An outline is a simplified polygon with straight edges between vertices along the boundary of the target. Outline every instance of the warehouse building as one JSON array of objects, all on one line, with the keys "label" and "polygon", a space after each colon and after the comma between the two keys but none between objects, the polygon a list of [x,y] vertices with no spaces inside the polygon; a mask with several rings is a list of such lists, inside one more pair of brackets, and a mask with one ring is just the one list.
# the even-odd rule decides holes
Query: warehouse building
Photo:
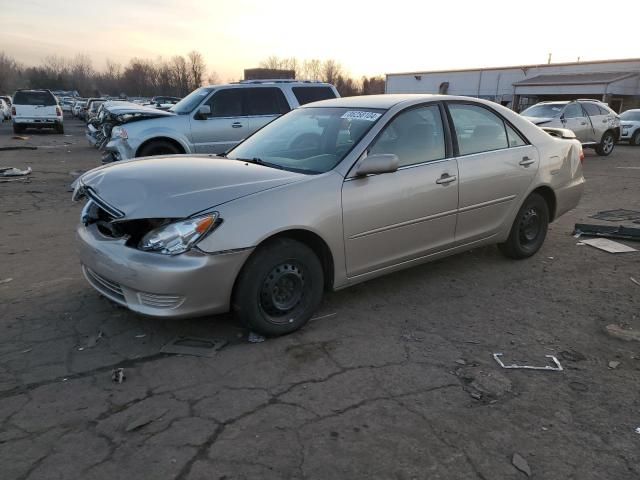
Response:
[{"label": "warehouse building", "polygon": [[592,98],[604,101],[618,112],[633,108],[640,108],[640,59],[612,60],[487,68],[441,71],[394,73],[386,75],[386,93],[434,93],[470,96],[491,100],[511,108],[518,112],[531,105],[541,101]]}]

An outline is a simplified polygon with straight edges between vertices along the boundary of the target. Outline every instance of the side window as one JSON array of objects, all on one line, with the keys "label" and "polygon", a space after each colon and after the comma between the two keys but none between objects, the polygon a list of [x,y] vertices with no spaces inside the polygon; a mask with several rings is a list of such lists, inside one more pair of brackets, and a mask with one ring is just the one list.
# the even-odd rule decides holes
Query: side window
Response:
[{"label": "side window", "polygon": [[399,166],[406,166],[445,158],[445,143],[443,127],[439,108],[436,104],[412,109],[401,113],[392,120],[385,128],[381,135],[374,141],[369,150],[369,154],[396,154],[399,159]]},{"label": "side window", "polygon": [[606,115],[606,113],[602,113],[601,109],[595,104],[586,102],[587,103],[582,103],[582,106],[586,112],[589,116],[593,116]]},{"label": "side window", "polygon": [[565,119],[583,117],[584,115],[581,108],[579,104],[575,103],[571,103],[569,104],[568,104],[563,113]]},{"label": "side window", "polygon": [[288,112],[290,109],[282,91],[278,88],[266,88],[252,88],[246,89],[246,103],[247,115],[278,115]]},{"label": "side window", "polygon": [[466,155],[507,148],[509,147],[504,123],[501,118],[487,109],[479,106],[464,104],[449,104],[449,108],[456,132],[457,141],[460,155]]},{"label": "side window", "polygon": [[510,126],[506,124],[507,135],[510,148],[511,147],[518,147],[523,146],[527,144],[519,134]]},{"label": "side window", "polygon": [[597,106],[600,111],[600,115],[611,115],[616,113],[614,112],[613,112],[607,108],[606,108],[603,106],[597,105]]},{"label": "side window", "polygon": [[242,102],[243,93],[242,89],[225,89],[217,92],[207,101],[206,105],[209,105],[211,109],[210,117],[234,117],[243,115]]},{"label": "side window", "polygon": [[302,105],[313,102],[323,100],[335,98],[335,94],[330,87],[314,87],[310,86],[308,87],[293,87],[292,90],[299,104]]}]

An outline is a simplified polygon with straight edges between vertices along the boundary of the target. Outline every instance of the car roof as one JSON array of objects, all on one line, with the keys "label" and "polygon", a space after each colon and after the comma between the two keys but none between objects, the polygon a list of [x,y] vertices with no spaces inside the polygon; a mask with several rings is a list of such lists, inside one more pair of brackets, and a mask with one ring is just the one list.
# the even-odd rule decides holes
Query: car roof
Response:
[{"label": "car roof", "polygon": [[300,108],[317,107],[335,107],[358,108],[368,108],[389,109],[400,104],[407,104],[418,103],[421,101],[428,101],[459,100],[472,101],[480,103],[486,103],[485,101],[475,98],[461,96],[430,94],[381,94],[377,95],[366,95],[350,97],[342,97],[333,99],[323,100],[307,104]]}]

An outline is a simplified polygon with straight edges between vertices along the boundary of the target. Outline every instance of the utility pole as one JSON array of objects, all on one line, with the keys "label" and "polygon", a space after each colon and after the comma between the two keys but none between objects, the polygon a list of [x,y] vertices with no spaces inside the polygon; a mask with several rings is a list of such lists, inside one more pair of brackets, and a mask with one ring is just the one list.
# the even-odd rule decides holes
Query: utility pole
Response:
[{"label": "utility pole", "polygon": [[548,64],[551,64],[552,53],[550,52],[548,55]]}]

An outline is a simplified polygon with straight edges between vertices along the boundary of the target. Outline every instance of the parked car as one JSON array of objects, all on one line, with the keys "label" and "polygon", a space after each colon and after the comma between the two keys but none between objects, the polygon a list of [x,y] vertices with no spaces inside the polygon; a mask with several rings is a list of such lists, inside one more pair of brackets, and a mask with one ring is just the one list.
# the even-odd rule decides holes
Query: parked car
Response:
[{"label": "parked car", "polygon": [[11,110],[9,106],[3,98],[0,98],[0,122],[5,120],[9,120],[11,117]]},{"label": "parked car", "polygon": [[183,99],[169,110],[173,115],[147,119],[124,125],[113,129],[111,141],[105,147],[114,160],[122,160],[145,156],[188,153],[223,153],[280,115],[308,102],[340,96],[334,86],[328,84],[282,80],[278,81],[252,81],[199,88]]},{"label": "parked car", "polygon": [[28,128],[54,128],[57,133],[64,133],[63,118],[63,113],[54,95],[48,90],[38,89],[32,90],[17,90],[13,97],[12,116],[13,130],[16,134],[21,133]]},{"label": "parked car", "polygon": [[71,112],[74,117],[80,117],[80,112],[83,107],[86,107],[86,100],[84,99],[78,99],[73,103]]},{"label": "parked car", "polygon": [[60,99],[59,103],[64,113],[65,112],[71,112],[72,106],[74,102],[74,98],[72,97],[62,97],[64,98]]},{"label": "parked car", "polygon": [[583,190],[582,146],[567,129],[550,129],[551,136],[507,108],[485,100],[442,95],[379,95],[328,100],[303,106],[276,119],[224,155],[168,156],[109,164],[80,176],[72,198],[87,198],[77,230],[81,268],[90,285],[111,300],[141,314],[163,317],[189,317],[233,310],[239,319],[251,329],[266,335],[283,335],[304,326],[317,308],[326,289],[341,289],[394,271],[487,244],[498,244],[505,255],[518,259],[534,255],[544,243],[548,224],[578,204]]},{"label": "parked car", "polygon": [[640,109],[632,109],[624,112],[620,115],[621,127],[622,131],[621,136],[621,140],[629,141],[630,145],[640,146]]},{"label": "parked car", "polygon": [[9,96],[0,96],[0,99],[3,99],[7,104],[10,108],[12,105],[12,98]]},{"label": "parked car", "polygon": [[596,100],[586,99],[582,100],[542,102],[532,106],[520,114],[538,126],[566,128],[573,131],[584,147],[594,147],[598,155],[607,156],[612,153],[614,147],[620,136],[620,119],[616,113],[604,103]]},{"label": "parked car", "polygon": [[167,110],[171,108],[182,99],[178,97],[162,96],[156,96],[151,99],[149,105],[153,106],[158,109]]},{"label": "parked car", "polygon": [[97,113],[99,106],[107,100],[103,98],[88,98],[84,118],[85,121],[89,122]]}]

